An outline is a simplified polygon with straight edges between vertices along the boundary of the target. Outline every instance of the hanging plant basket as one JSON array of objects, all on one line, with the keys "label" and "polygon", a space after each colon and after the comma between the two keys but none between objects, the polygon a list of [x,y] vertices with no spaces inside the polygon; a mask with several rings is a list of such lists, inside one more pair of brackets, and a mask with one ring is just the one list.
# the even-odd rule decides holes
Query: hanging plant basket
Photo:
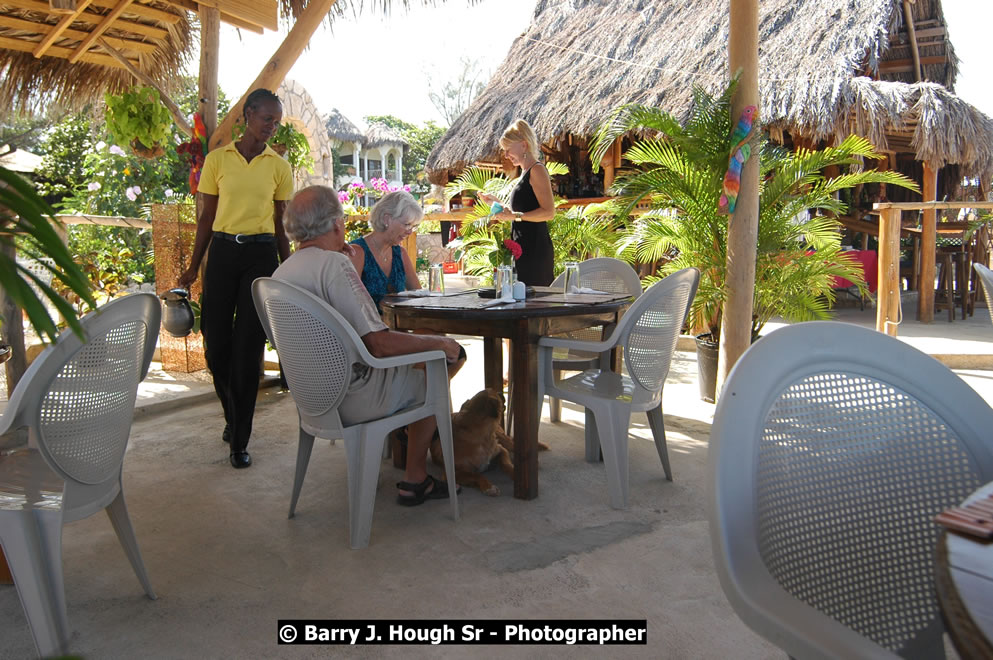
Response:
[{"label": "hanging plant basket", "polygon": [[165,149],[161,144],[157,143],[150,147],[146,147],[141,141],[136,138],[130,142],[131,149],[138,156],[148,159],[153,159],[163,155],[165,153]]},{"label": "hanging plant basket", "polygon": [[274,142],[269,145],[277,154],[281,156],[285,156],[288,150],[287,144]]}]

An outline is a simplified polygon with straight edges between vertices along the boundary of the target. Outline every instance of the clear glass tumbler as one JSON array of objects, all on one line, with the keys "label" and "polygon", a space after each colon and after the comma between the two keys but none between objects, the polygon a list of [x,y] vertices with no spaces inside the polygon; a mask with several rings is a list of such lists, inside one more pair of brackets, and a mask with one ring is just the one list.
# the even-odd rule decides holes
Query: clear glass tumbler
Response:
[{"label": "clear glass tumbler", "polygon": [[511,296],[513,281],[513,274],[510,266],[503,265],[497,267],[494,277],[495,297],[500,298]]},{"label": "clear glass tumbler", "polygon": [[439,263],[440,264],[431,264],[429,271],[429,294],[433,296],[440,296],[444,294],[445,290],[443,272],[443,265]]},{"label": "clear glass tumbler", "polygon": [[567,294],[574,293],[581,287],[580,280],[580,276],[579,263],[574,261],[565,262],[564,271],[564,293]]}]

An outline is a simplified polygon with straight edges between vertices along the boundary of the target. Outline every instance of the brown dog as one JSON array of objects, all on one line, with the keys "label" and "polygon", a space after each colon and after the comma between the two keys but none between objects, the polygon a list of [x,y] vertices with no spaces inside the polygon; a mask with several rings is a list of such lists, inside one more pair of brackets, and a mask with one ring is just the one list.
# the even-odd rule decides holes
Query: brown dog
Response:
[{"label": "brown dog", "polygon": [[[504,412],[503,396],[491,387],[481,391],[463,404],[459,412],[453,414],[452,423],[456,482],[464,486],[475,486],[488,496],[499,496],[499,489],[481,474],[490,467],[495,460],[507,475],[513,477],[514,468],[509,452],[513,450],[513,441],[499,425]],[[439,436],[435,434],[429,450],[435,465],[444,466]]]}]

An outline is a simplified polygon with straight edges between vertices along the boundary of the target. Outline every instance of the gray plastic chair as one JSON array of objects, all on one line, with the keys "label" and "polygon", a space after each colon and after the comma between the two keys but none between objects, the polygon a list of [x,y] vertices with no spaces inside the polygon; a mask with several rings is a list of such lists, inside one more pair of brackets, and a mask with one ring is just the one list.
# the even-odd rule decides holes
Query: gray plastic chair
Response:
[{"label": "gray plastic chair", "polygon": [[158,300],[153,294],[136,294],[111,302],[80,320],[88,340],[83,342],[69,330],[36,358],[13,392],[0,422],[0,435],[27,426],[29,447],[0,456],[0,539],[39,654],[44,657],[66,654],[70,632],[64,590],[61,541],[63,524],[81,519],[105,509],[124,550],[149,599],[156,598],[145,569],[125,503],[122,485],[122,465],[131,427],[138,385],[147,373],[157,339],[161,314]]},{"label": "gray plastic chair", "polygon": [[[634,269],[627,263],[615,258],[601,257],[586,260],[580,263],[580,286],[609,293],[627,293],[636,299],[643,293],[641,281]],[[563,371],[581,371],[599,366],[599,356],[581,350],[563,350],[557,352],[553,362],[553,370],[554,378],[560,378]],[[609,335],[613,325],[602,328],[596,327],[581,329],[562,335],[574,339],[589,341],[598,341]],[[561,400],[553,397],[549,399],[550,420],[557,423],[561,418]],[[564,287],[564,273],[553,281],[551,287]],[[597,460],[599,460],[599,449],[597,449]],[[586,423],[591,424],[589,417]]]},{"label": "gray plastic chair", "polygon": [[973,267],[982,283],[982,286],[987,303],[987,307],[992,318],[993,316],[993,271],[984,265],[974,261]]},{"label": "gray plastic chair", "polygon": [[[583,405],[593,417],[593,423],[587,425],[587,458],[593,443],[603,448],[611,506],[622,509],[628,507],[628,427],[632,411],[647,412],[656,447],[668,481],[672,479],[666,443],[661,404],[661,395],[677,340],[699,283],[699,270],[689,268],[677,272],[654,284],[630,307],[606,340],[593,342],[557,337],[544,337],[538,341],[538,388],[539,402],[545,394]],[[567,379],[551,378],[554,368],[554,352],[556,348],[584,350],[601,357],[599,368],[588,369]],[[625,366],[630,376],[613,372],[605,361],[611,350],[618,346],[622,347]]]},{"label": "gray plastic chair", "polygon": [[993,412],[971,387],[934,359],[883,333],[837,322],[810,322],[782,328],[757,341],[742,357],[727,378],[718,404],[709,444],[710,526],[713,553],[722,587],[735,611],[748,626],[795,658],[944,657],[941,622],[933,584],[935,548],[940,528],[931,519],[993,478]]},{"label": "gray plastic chair", "polygon": [[[299,443],[289,517],[293,518],[315,438],[344,439],[347,461],[350,544],[353,549],[364,548],[369,544],[378,478],[386,437],[389,432],[430,415],[435,415],[443,452],[453,518],[458,521],[459,509],[455,489],[450,400],[445,352],[436,350],[386,358],[373,358],[352,326],[325,301],[294,285],[270,278],[258,278],[253,284],[254,302],[267,335],[277,351],[299,414]],[[424,403],[400,411],[388,417],[350,426],[343,426],[337,408],[346,395],[354,364],[382,369],[420,363],[426,364],[427,389]]]}]

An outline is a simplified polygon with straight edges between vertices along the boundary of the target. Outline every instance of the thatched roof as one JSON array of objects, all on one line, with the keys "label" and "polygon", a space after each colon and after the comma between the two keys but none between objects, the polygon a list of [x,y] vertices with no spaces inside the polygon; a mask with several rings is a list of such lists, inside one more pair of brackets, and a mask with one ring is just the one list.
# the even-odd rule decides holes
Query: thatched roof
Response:
[{"label": "thatched roof", "polygon": [[[188,59],[195,54],[193,34],[200,6],[218,7],[220,20],[241,29],[261,34],[265,30],[277,30],[280,22],[289,27],[310,0],[242,0],[220,3],[216,0],[92,0],[88,4],[81,0],[0,0],[0,114],[9,109],[36,109],[52,103],[75,107],[99,99],[104,91],[120,91],[133,84],[133,78],[119,61],[110,55],[102,40],[139,70],[169,89],[184,70]],[[339,0],[331,6],[327,21],[372,5],[375,10],[386,13],[392,8],[413,4],[412,0]],[[439,0],[419,0],[422,5],[436,5]],[[58,37],[48,42],[53,31]]]},{"label": "thatched roof", "polygon": [[[0,101],[5,109],[34,107],[54,102],[69,105],[77,105],[98,97],[106,88],[115,91],[129,87],[133,81],[131,74],[102,45],[100,39],[119,52],[138,69],[156,80],[167,80],[184,69],[193,40],[191,19],[186,11],[173,4],[156,0],[127,4],[120,14],[115,11],[120,4],[117,0],[94,0],[83,10],[72,15],[53,13],[47,0],[0,0]],[[65,28],[50,45],[45,38],[63,24]],[[90,43],[96,33],[100,38]],[[104,29],[104,21],[112,19]]]},{"label": "thatched roof", "polygon": [[343,142],[353,142],[364,143],[366,138],[358,127],[346,117],[337,109],[337,108],[333,108],[324,117],[327,133],[330,138]]},{"label": "thatched roof", "polygon": [[[726,84],[729,19],[726,1],[672,3],[665,0],[612,0],[606,8],[604,0],[538,1],[530,28],[517,39],[485,90],[452,126],[426,160],[432,182],[440,182],[469,163],[495,157],[500,135],[514,118],[528,119],[543,143],[565,133],[588,137],[613,108],[628,103],[642,103],[683,115],[689,110],[694,84],[716,93]],[[881,83],[874,85],[864,77],[909,84],[916,82],[902,0],[763,0],[759,5],[760,89],[763,121],[811,139],[831,137],[854,116],[865,135],[879,138],[915,128],[904,126],[920,105],[925,122],[944,125],[946,132],[913,138],[919,155],[935,162],[956,162],[959,156],[979,166],[983,158],[969,158],[967,142],[988,130],[988,119],[947,91],[911,85],[900,91]],[[953,90],[957,61],[944,29],[944,19],[939,0],[917,0],[911,5],[924,78]],[[902,107],[911,115],[891,112]]]},{"label": "thatched roof", "polygon": [[385,145],[401,147],[409,146],[407,142],[397,133],[385,124],[381,122],[375,122],[370,125],[365,134],[365,144],[366,148],[374,148]]}]

